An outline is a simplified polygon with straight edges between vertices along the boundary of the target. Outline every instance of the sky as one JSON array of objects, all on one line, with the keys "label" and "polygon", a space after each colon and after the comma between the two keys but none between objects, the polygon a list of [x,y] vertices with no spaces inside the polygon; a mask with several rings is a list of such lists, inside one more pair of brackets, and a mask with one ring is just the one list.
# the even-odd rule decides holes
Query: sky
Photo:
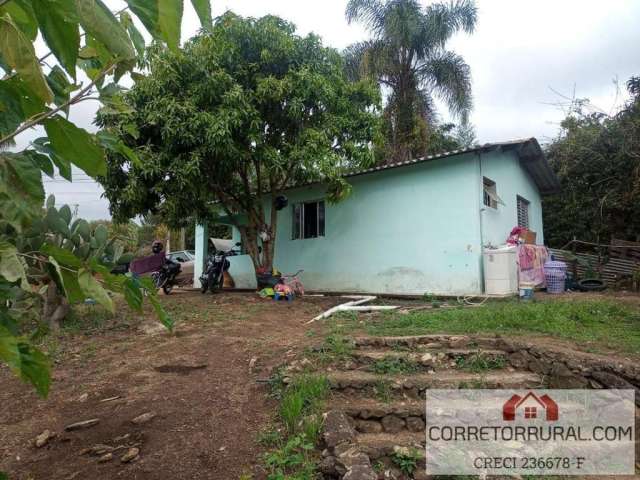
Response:
[{"label": "sky", "polygon": [[[535,137],[543,144],[557,135],[567,98],[589,98],[594,106],[606,113],[613,113],[625,101],[624,84],[630,76],[640,74],[640,56],[636,48],[640,43],[640,0],[476,0],[479,15],[476,31],[470,35],[460,34],[450,41],[448,48],[463,56],[472,69],[474,107],[471,117],[479,143]],[[368,37],[366,30],[357,24],[348,25],[343,16],[347,0],[212,0],[213,14],[217,16],[229,9],[240,15],[257,17],[269,14],[278,15],[296,24],[300,34],[315,33],[321,36],[325,44],[340,49]],[[89,219],[109,218],[108,203],[101,195],[103,189],[80,171],[74,171],[74,183],[45,177],[46,192],[55,194],[58,206],[66,203],[77,207],[79,216]],[[69,118],[80,126],[95,132],[92,122],[98,104],[87,100],[73,107]],[[183,42],[197,32],[199,23],[190,3],[186,0],[181,34]],[[35,129],[24,133],[16,139],[19,147],[23,147],[43,133]],[[106,4],[115,12],[125,5],[121,0],[106,0]],[[440,105],[441,120],[450,120],[445,107]]]}]

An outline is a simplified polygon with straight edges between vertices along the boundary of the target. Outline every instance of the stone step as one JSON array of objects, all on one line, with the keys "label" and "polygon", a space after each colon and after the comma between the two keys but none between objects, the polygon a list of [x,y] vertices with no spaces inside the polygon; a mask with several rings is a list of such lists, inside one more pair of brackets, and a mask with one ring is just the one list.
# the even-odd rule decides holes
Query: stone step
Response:
[{"label": "stone step", "polygon": [[425,417],[425,399],[403,399],[390,402],[381,401],[374,398],[362,397],[350,397],[334,395],[329,402],[330,409],[335,410],[340,410],[352,418],[367,420],[371,419],[378,420],[388,415],[396,415],[403,418],[415,416]]},{"label": "stone step", "polygon": [[384,389],[389,393],[406,395],[412,398],[423,398],[422,395],[426,389],[433,388],[530,388],[543,386],[542,376],[528,372],[513,372],[505,370],[492,370],[485,373],[477,373],[455,370],[444,370],[435,372],[397,375],[383,375],[357,370],[329,372],[327,377],[333,389],[349,392],[361,390],[374,391],[379,397]]},{"label": "stone step", "polygon": [[403,360],[409,364],[427,368],[440,367],[455,367],[457,362],[472,359],[475,357],[490,361],[502,361],[506,366],[507,360],[507,353],[501,350],[465,349],[430,349],[425,348],[416,350],[405,351],[374,349],[362,350],[355,350],[352,355],[357,364],[364,364],[368,365],[385,360]]},{"label": "stone step", "polygon": [[498,337],[475,337],[463,335],[429,334],[430,335],[406,336],[385,336],[375,337],[369,336],[355,337],[353,340],[356,347],[394,347],[415,348],[421,346],[427,346],[434,349],[445,348],[496,348],[501,349],[504,345],[504,341]]},{"label": "stone step", "polygon": [[426,437],[424,432],[403,432],[395,434],[383,433],[360,434],[356,437],[356,441],[361,451],[369,456],[372,462],[383,457],[388,457],[392,455],[400,448],[407,448],[412,450],[421,461],[422,468],[424,468],[425,449]]}]

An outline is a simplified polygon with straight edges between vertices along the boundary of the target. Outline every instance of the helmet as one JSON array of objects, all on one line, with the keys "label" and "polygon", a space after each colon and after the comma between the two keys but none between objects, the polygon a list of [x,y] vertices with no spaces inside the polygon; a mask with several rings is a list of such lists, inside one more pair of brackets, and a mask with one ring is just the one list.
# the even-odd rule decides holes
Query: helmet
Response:
[{"label": "helmet", "polygon": [[155,240],[152,244],[152,252],[155,254],[162,252],[163,248],[162,242],[158,240]]}]

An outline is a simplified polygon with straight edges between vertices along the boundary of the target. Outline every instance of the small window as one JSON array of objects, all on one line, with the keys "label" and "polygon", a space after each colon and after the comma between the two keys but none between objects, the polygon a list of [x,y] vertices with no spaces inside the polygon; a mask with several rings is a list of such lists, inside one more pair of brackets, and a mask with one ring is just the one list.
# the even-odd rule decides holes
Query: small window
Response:
[{"label": "small window", "polygon": [[496,183],[493,181],[483,176],[483,202],[485,206],[492,208],[497,209],[499,203],[500,204],[504,205],[504,202],[500,198],[497,193]]},{"label": "small window", "polygon": [[533,419],[537,418],[537,407],[525,407],[525,418],[528,419]]},{"label": "small window", "polygon": [[529,229],[529,206],[530,202],[522,197],[517,196],[517,216],[518,226]]},{"label": "small window", "polygon": [[294,204],[292,210],[293,214],[292,225],[292,239],[303,239],[320,237],[325,235],[325,206],[324,201],[318,201],[316,202],[309,202]]}]

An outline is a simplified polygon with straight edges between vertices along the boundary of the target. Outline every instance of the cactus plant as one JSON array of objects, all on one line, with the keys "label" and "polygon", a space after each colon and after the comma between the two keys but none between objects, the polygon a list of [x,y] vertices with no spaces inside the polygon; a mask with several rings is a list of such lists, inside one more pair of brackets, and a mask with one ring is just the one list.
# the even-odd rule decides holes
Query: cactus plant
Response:
[{"label": "cactus plant", "polygon": [[[107,308],[112,309],[112,303],[109,296],[102,292],[101,281],[91,279],[86,272],[93,272],[109,287],[117,291],[131,290],[139,286],[131,276],[116,276],[109,273],[116,265],[131,262],[133,254],[125,251],[125,245],[117,239],[109,239],[108,230],[104,225],[99,224],[92,231],[88,222],[82,218],[74,219],[70,209],[66,204],[57,210],[55,206],[55,197],[49,196],[42,218],[36,219],[18,240],[16,246],[26,265],[30,283],[37,287],[32,290],[38,292],[42,301],[43,320],[53,329],[57,329],[70,310],[70,304],[82,301],[88,297],[93,297]],[[129,297],[138,295],[129,292]]]}]

